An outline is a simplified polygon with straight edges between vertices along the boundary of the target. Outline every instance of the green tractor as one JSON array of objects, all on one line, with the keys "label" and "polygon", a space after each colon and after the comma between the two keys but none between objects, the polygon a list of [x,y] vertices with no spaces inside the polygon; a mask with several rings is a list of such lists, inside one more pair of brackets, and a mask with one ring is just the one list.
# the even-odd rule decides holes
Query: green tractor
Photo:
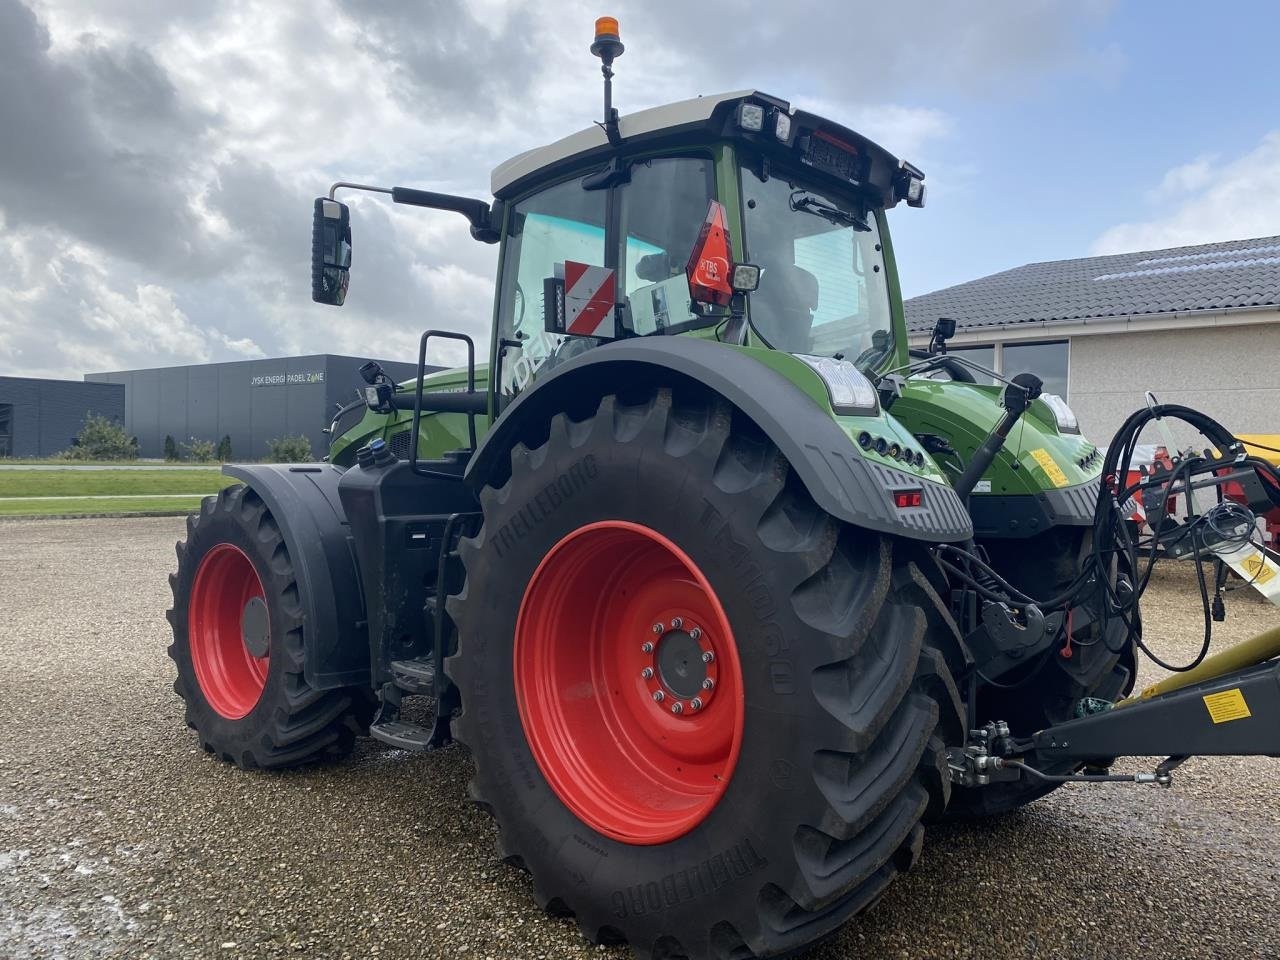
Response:
[{"label": "green tractor", "polygon": [[[739,958],[784,955],[832,935],[919,858],[927,822],[1012,811],[1072,777],[1085,760],[1033,747],[1017,753],[1032,775],[986,772],[980,746],[1071,720],[1083,704],[1116,701],[1133,685],[1133,626],[1104,608],[1131,588],[1123,557],[1092,567],[1102,454],[1033,375],[1004,378],[946,352],[949,323],[941,319],[929,351],[909,350],[887,213],[925,204],[924,174],[851,129],[754,90],[698,98],[620,117],[609,101],[617,25],[602,21],[592,50],[605,62],[605,121],[501,164],[492,174],[493,201],[341,183],[314,204],[313,299],[342,304],[351,266],[351,217],[338,189],[376,189],[398,202],[465,215],[476,241],[500,244],[492,333],[483,357],[465,333],[423,333],[418,364],[444,338],[466,346],[467,366],[397,384],[369,365],[365,400],[339,413],[326,464],[228,466],[238,480],[191,517],[173,583],[173,655],[189,722],[208,751],[245,768],[279,768],[342,758],[364,734],[409,751],[465,743],[475,758],[474,798],[498,823],[502,859],[528,871],[541,906],[573,917],[592,942],[628,942],[639,957]],[[1054,608],[1027,601],[1071,593]]]}]

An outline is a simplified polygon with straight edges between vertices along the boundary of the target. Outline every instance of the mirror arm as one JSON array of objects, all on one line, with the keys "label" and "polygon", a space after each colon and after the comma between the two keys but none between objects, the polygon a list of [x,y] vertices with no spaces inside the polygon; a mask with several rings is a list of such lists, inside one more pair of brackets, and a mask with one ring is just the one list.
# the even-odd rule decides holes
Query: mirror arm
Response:
[{"label": "mirror arm", "polygon": [[500,238],[500,206],[496,203],[492,210],[487,202],[471,198],[401,187],[387,188],[353,182],[339,181],[331,185],[328,198],[334,199],[338,189],[352,189],[389,195],[394,202],[459,213],[465,216],[471,225],[471,233],[474,239],[489,243],[496,243]]},{"label": "mirror arm", "polygon": [[491,212],[489,204],[477,199],[395,186],[389,191],[394,202],[460,213],[467,218],[471,225],[472,237],[485,242],[495,242],[498,238],[498,229],[491,221]]},{"label": "mirror arm", "polygon": [[329,199],[336,199],[336,193],[339,188],[352,189],[387,194],[392,194],[392,189],[357,183],[353,182],[340,181],[332,184],[329,193]]}]

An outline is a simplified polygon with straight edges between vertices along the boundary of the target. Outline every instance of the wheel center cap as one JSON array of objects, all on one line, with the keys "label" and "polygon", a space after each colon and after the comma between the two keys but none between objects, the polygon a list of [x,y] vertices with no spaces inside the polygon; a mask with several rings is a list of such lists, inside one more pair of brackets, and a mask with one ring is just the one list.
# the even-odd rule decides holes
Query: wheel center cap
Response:
[{"label": "wheel center cap", "polygon": [[263,598],[255,596],[249,599],[242,612],[241,623],[242,640],[246,648],[253,657],[260,659],[268,656],[270,634],[269,611]]},{"label": "wheel center cap", "polygon": [[683,699],[689,699],[703,692],[702,685],[708,674],[707,666],[702,659],[703,649],[685,630],[670,630],[663,635],[658,646],[656,660],[659,676],[663,685],[674,695]]}]

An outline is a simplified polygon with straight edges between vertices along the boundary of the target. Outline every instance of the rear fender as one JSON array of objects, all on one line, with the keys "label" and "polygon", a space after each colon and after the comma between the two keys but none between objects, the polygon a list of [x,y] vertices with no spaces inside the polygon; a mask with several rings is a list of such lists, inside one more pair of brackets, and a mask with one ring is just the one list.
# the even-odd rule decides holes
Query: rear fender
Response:
[{"label": "rear fender", "polygon": [[[487,481],[499,486],[510,472],[510,451],[519,440],[531,445],[545,438],[550,419],[561,410],[580,417],[590,416],[600,398],[627,386],[648,383],[667,385],[698,384],[720,396],[761,429],[782,453],[819,506],[834,517],[863,528],[929,542],[958,542],[972,537],[972,527],[965,507],[950,486],[912,476],[864,460],[847,433],[797,385],[747,354],[716,343],[683,336],[638,338],[605,344],[580,354],[540,377],[505,409],[470,460],[464,479],[477,494]],[[923,489],[923,506],[905,511],[896,510],[888,490],[900,484]]]},{"label": "rear fender", "polygon": [[295,570],[303,609],[304,629],[304,678],[315,689],[369,685],[370,673],[365,604],[349,528],[338,494],[338,482],[344,471],[329,464],[285,465],[279,464],[225,465],[222,472],[245,483],[261,497],[281,531]]}]

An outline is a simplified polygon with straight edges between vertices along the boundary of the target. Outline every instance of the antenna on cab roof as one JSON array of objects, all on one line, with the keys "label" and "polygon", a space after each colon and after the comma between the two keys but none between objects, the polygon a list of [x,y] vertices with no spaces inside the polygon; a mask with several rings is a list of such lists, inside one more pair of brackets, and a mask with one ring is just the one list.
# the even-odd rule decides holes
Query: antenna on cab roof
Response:
[{"label": "antenna on cab roof", "polygon": [[601,17],[596,20],[594,40],[590,48],[592,54],[598,57],[602,62],[602,72],[604,79],[604,122],[597,124],[604,129],[611,145],[616,146],[620,145],[622,140],[618,123],[619,117],[618,112],[612,105],[612,64],[615,58],[621,55],[625,49],[620,39],[618,20],[612,17]]}]

